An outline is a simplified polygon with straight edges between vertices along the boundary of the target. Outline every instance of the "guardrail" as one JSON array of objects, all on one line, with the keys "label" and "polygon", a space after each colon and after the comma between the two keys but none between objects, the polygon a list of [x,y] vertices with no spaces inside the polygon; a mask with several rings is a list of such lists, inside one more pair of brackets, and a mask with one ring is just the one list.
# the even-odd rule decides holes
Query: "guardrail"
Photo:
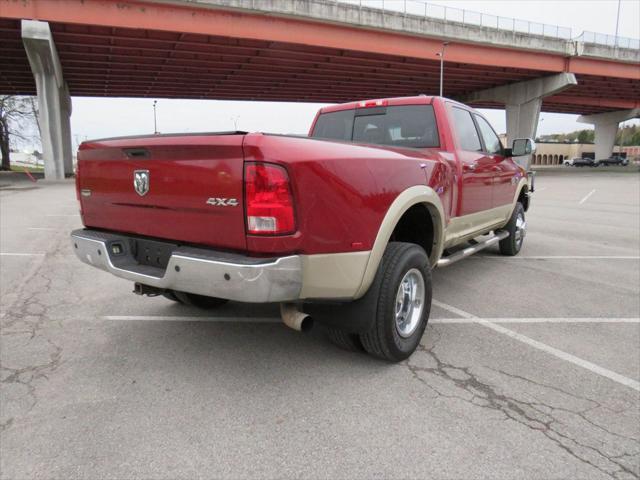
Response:
[{"label": "guardrail", "polygon": [[586,31],[574,39],[586,43],[615,47],[633,49],[640,49],[640,40],[631,38]]},{"label": "guardrail", "polygon": [[624,48],[640,49],[640,40],[625,37],[589,32],[585,32],[574,38],[571,28],[494,15],[463,9],[428,3],[422,0],[334,0],[338,2],[396,13],[433,18],[441,21],[511,32],[522,33],[556,39],[581,41],[585,43]]}]

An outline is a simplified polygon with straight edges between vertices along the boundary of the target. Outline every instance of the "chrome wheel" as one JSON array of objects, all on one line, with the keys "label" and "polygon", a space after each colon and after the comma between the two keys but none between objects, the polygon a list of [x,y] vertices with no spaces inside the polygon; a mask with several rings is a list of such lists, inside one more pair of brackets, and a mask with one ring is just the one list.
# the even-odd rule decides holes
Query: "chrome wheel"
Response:
[{"label": "chrome wheel", "polygon": [[410,337],[414,332],[418,326],[424,309],[425,297],[425,282],[422,274],[417,268],[411,268],[403,277],[398,288],[395,305],[395,319],[396,329],[399,335],[404,338]]},{"label": "chrome wheel", "polygon": [[520,247],[526,235],[526,221],[523,213],[519,213],[516,220],[515,239],[516,244]]}]

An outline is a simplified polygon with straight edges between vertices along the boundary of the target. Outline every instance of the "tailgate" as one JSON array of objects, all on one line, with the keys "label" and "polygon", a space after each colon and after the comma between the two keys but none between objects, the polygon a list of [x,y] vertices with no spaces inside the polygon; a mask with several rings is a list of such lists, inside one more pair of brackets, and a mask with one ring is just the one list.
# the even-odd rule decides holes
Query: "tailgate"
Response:
[{"label": "tailgate", "polygon": [[234,250],[246,250],[243,196],[243,155],[242,151],[243,133],[227,134],[167,135],[91,141],[81,145],[78,155],[78,183],[83,221],[85,226]]}]

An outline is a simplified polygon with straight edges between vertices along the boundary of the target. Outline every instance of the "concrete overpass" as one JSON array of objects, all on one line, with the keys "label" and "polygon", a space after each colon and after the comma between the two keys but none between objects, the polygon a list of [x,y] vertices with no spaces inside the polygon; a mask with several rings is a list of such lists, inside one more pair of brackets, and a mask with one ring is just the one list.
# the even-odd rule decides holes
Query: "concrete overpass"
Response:
[{"label": "concrete overpass", "polygon": [[576,113],[595,124],[597,138],[610,140],[608,133],[598,135],[598,129],[611,129],[612,120],[635,115],[640,104],[640,49],[605,45],[518,30],[514,19],[511,31],[402,12],[389,12],[352,3],[317,0],[0,0],[0,93],[39,95],[47,177],[58,177],[70,172],[69,96],[183,98],[325,102],[341,102],[355,99],[438,93],[439,57],[443,41],[450,42],[446,49],[445,94],[485,108],[506,108],[509,140],[521,136],[534,136],[540,111]]}]

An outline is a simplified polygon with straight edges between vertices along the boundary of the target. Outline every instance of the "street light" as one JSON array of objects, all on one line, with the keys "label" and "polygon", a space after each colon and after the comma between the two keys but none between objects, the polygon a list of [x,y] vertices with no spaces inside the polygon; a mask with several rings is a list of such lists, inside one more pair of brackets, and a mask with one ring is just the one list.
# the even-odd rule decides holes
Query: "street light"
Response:
[{"label": "street light", "polygon": [[615,38],[615,45],[617,48],[618,44],[618,38],[619,26],[620,14],[621,4],[621,0],[618,0],[617,17],[616,23]]},{"label": "street light", "polygon": [[451,42],[443,42],[441,52],[438,52],[436,55],[440,57],[440,85],[439,94],[441,98],[443,95],[443,86],[444,64],[444,57],[446,46]]},{"label": "street light", "polygon": [[538,138],[541,138],[542,132],[541,132],[544,120],[546,119],[542,117],[540,117],[539,120],[536,130],[536,134],[534,136]]},{"label": "street light", "polygon": [[157,128],[157,124],[156,111],[157,100],[154,100],[153,104],[154,120],[154,134],[158,134]]}]

